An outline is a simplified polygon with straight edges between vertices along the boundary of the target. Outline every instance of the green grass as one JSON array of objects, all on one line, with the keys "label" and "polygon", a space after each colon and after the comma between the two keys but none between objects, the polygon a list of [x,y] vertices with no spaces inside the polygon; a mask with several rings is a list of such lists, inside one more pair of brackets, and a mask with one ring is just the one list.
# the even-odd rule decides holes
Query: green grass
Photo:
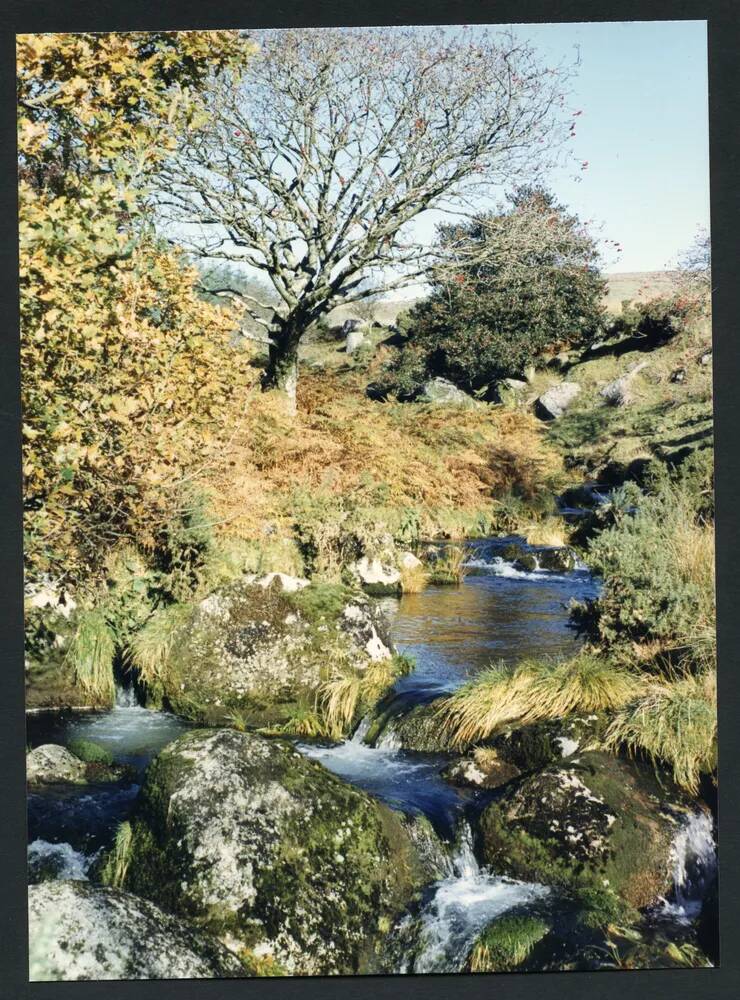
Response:
[{"label": "green grass", "polygon": [[119,889],[124,883],[130,863],[133,843],[133,830],[131,825],[128,821],[124,821],[118,826],[113,846],[107,857],[101,873],[101,881],[106,885]]},{"label": "green grass", "polygon": [[115,683],[113,669],[116,647],[115,636],[103,612],[97,608],[81,612],[78,618],[77,628],[71,642],[67,656],[68,661],[72,665],[77,683],[87,692],[97,699],[113,702],[115,694]]},{"label": "green grass", "polygon": [[469,970],[474,973],[486,973],[512,971],[525,961],[537,943],[549,933],[551,927],[543,920],[534,916],[505,916],[497,920],[486,929],[474,947],[469,959]]},{"label": "green grass", "polygon": [[443,585],[461,585],[467,573],[466,561],[468,557],[468,552],[466,547],[462,545],[447,545],[434,561],[430,562],[427,570],[429,583]]},{"label": "green grass", "polygon": [[156,610],[141,630],[132,637],[129,644],[129,659],[138,672],[142,682],[151,688],[156,688],[161,682],[182,629],[192,613],[192,608],[186,604],[175,604]]}]

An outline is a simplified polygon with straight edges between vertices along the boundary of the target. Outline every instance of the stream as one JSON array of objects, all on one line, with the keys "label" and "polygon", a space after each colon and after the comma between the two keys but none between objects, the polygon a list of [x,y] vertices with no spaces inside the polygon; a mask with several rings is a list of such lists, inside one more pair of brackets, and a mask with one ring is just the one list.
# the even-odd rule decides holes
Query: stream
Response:
[{"label": "stream", "polygon": [[[496,794],[454,787],[439,776],[447,755],[404,752],[396,746],[391,725],[372,748],[363,742],[370,720],[365,718],[351,739],[335,746],[297,741],[298,750],[348,781],[405,813],[426,815],[442,840],[448,860],[445,877],[428,887],[416,912],[405,916],[392,930],[387,972],[459,972],[479,932],[495,918],[516,908],[558,906],[557,892],[541,885],[519,882],[480,868],[473,851],[469,818]],[[498,660],[513,662],[529,656],[570,655],[580,642],[568,622],[568,602],[598,595],[598,583],[582,565],[568,572],[518,569],[499,554],[510,539],[490,539],[470,543],[468,574],[460,586],[430,586],[420,593],[382,600],[392,623],[392,638],[398,650],[415,658],[415,669],[396,683],[393,696],[402,712],[455,689]],[[114,785],[49,788],[28,795],[29,873],[31,881],[47,878],[93,878],[96,858],[111,844],[117,825],[131,813],[147,763],[165,746],[188,728],[188,724],[165,712],[149,711],[136,704],[133,690],[120,690],[112,712],[29,714],[26,739],[31,746],[85,737],[111,750],[117,762],[131,766],[133,779]],[[674,890],[652,914],[652,922],[682,939],[700,914],[702,897],[714,874],[716,861],[711,818],[701,813],[677,833],[673,848]]]}]

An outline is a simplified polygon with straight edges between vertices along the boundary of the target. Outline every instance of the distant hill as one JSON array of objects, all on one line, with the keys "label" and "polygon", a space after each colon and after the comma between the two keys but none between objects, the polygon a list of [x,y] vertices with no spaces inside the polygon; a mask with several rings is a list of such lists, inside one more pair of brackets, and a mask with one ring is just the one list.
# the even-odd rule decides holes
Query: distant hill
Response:
[{"label": "distant hill", "polygon": [[[676,271],[651,271],[649,272],[624,272],[608,273],[604,275],[608,282],[608,289],[605,301],[607,309],[613,313],[620,313],[622,301],[626,299],[643,301],[656,296],[670,294],[676,277]],[[372,314],[368,305],[358,310],[354,305],[339,306],[329,314],[330,323],[339,323],[348,318],[371,318],[385,324],[394,323],[399,312],[409,308],[419,297],[387,297],[372,304]]]},{"label": "distant hill", "polygon": [[606,297],[606,304],[608,311],[617,313],[621,311],[621,302],[626,299],[641,301],[661,295],[667,295],[671,293],[676,277],[676,271],[654,271],[652,272],[631,272],[613,273],[604,275],[608,282],[608,289]]}]

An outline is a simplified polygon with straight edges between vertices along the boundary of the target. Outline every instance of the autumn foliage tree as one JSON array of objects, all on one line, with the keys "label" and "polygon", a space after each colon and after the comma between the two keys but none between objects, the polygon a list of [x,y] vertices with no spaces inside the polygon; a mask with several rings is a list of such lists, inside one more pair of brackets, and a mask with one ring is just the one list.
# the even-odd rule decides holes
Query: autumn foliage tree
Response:
[{"label": "autumn foliage tree", "polygon": [[264,303],[224,286],[219,293],[235,298],[263,328],[270,345],[264,385],[295,393],[298,344],[308,327],[337,305],[364,299],[375,284],[367,279],[381,275],[387,292],[418,281],[434,263],[433,250],[415,240],[411,223],[430,208],[451,208],[514,176],[524,177],[544,166],[567,133],[563,94],[565,71],[543,65],[532,50],[513,36],[461,31],[453,38],[446,29],[341,29],[272,30],[254,35],[260,50],[237,79],[232,70],[208,84],[206,124],[186,131],[161,175],[160,210],[177,223],[178,236],[198,255],[253,268],[273,284],[278,304]]},{"label": "autumn foliage tree", "polygon": [[545,189],[525,186],[512,194],[509,205],[466,221],[439,227],[439,253],[430,295],[414,307],[404,320],[409,335],[403,350],[391,365],[388,385],[408,394],[429,376],[444,376],[467,390],[493,389],[505,377],[518,377],[548,346],[586,342],[603,330],[605,281],[600,274],[597,242],[584,225]]},{"label": "autumn foliage tree", "polygon": [[180,502],[177,488],[196,458],[204,460],[243,359],[227,347],[235,317],[197,297],[195,273],[155,235],[148,217],[148,184],[164,153],[175,146],[177,129],[196,126],[197,94],[206,77],[243,62],[251,47],[235,32],[179,32],[175,33],[57,34],[19,36],[17,46],[22,384],[25,495],[26,573],[31,580],[45,574],[76,580],[98,566],[112,545],[124,538],[154,547]]}]

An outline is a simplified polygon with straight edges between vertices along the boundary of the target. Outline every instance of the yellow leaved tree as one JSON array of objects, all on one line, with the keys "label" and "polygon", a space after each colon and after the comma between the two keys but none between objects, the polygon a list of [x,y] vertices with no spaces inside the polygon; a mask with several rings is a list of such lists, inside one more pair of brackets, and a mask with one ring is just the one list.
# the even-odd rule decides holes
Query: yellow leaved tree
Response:
[{"label": "yellow leaved tree", "polygon": [[203,112],[198,88],[212,74],[241,65],[253,46],[236,31],[24,35],[17,41],[22,379],[26,574],[32,580],[47,575],[74,582],[97,570],[111,547],[124,538],[153,548],[182,501],[178,487],[215,451],[247,358],[228,343],[239,317],[197,297],[195,271],[153,231],[147,187],[163,157],[176,146],[178,129],[196,127]]}]

